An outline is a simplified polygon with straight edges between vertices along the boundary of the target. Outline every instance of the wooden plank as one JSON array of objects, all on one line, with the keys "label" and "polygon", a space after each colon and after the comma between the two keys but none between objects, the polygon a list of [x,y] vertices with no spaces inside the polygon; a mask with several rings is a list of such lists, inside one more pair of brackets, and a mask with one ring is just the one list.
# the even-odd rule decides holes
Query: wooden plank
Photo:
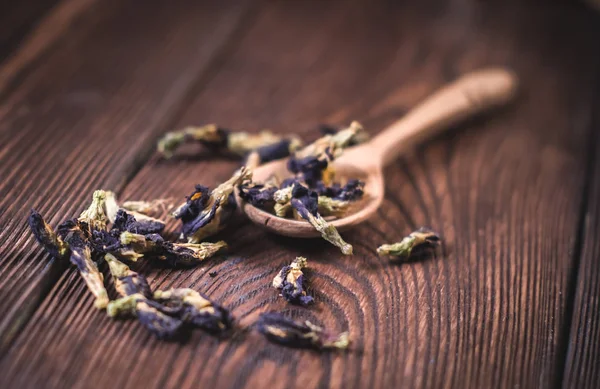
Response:
[{"label": "wooden plank", "polygon": [[135,2],[102,2],[102,8],[86,14],[76,22],[82,31],[71,31],[20,84],[0,106],[0,240],[0,311],[4,313],[0,323],[0,350],[4,349],[60,276],[61,268],[40,250],[27,228],[25,220],[30,208],[35,207],[54,224],[77,213],[89,202],[92,191],[100,186],[119,190],[128,176],[137,169],[152,145],[157,132],[161,132],[188,97],[189,93],[201,84],[204,76],[230,39],[247,7],[248,2],[230,2],[226,5],[153,2],[141,7]]},{"label": "wooden plank", "polygon": [[[261,311],[284,310],[299,318],[315,318],[334,330],[349,330],[355,343],[349,353],[323,354],[274,346],[253,332],[232,340],[219,340],[197,331],[183,343],[158,342],[133,321],[113,322],[92,307],[92,300],[74,271],[66,272],[0,364],[6,385],[85,386],[90,383],[123,387],[261,387],[377,387],[548,387],[555,384],[565,356],[559,354],[565,322],[566,296],[585,177],[585,155],[579,152],[586,142],[592,85],[598,63],[594,45],[600,35],[598,28],[582,9],[566,5],[553,7],[521,7],[465,2],[431,6],[318,2],[274,3],[263,9],[253,27],[177,124],[216,122],[232,128],[254,129],[265,127],[315,137],[314,123],[362,120],[373,134],[439,86],[466,71],[490,64],[512,66],[522,78],[524,93],[517,105],[491,118],[479,120],[425,146],[389,167],[385,208],[371,221],[345,236],[356,246],[354,258],[342,258],[336,250],[321,241],[299,241],[270,235],[242,220],[222,235],[230,240],[232,256],[188,271],[144,268],[154,287],[189,286],[207,293],[230,308],[242,326],[251,325]],[[124,198],[183,196],[196,183],[214,184],[228,176],[237,164],[203,157],[163,161],[153,157],[125,189]],[[423,224],[441,231],[446,244],[439,258],[395,267],[373,254],[377,244],[397,239]],[[317,302],[308,310],[286,305],[268,285],[279,268],[300,253],[311,262],[311,290]],[[214,270],[219,274],[213,279],[207,273]]]},{"label": "wooden plank", "polygon": [[43,1],[0,2],[0,63],[12,53],[35,26],[59,0],[45,0]]},{"label": "wooden plank", "polygon": [[597,94],[594,105],[595,111],[592,127],[593,140],[590,144],[589,152],[590,156],[590,166],[588,179],[590,180],[582,221],[581,240],[581,254],[580,265],[576,277],[576,287],[574,291],[575,300],[572,310],[572,322],[568,341],[565,348],[568,351],[563,383],[563,388],[597,388],[600,381],[600,370],[598,359],[600,352],[600,246],[598,238],[600,227],[600,160],[597,155],[600,150],[600,138],[597,134],[600,123],[600,116],[597,111],[600,106],[600,77],[596,80]]},{"label": "wooden plank", "polygon": [[[44,54],[50,50],[61,36],[69,31],[77,19],[85,12],[93,9],[94,0],[65,0],[58,2],[40,1],[33,5],[26,2],[11,3],[5,10],[0,10],[0,16],[4,11],[7,16],[7,23],[0,27],[4,30],[15,24],[15,20],[24,19],[18,30],[11,34],[2,34],[5,38],[5,45],[12,46],[15,50],[2,61],[0,68],[0,98],[6,96],[10,90],[17,87],[27,70],[33,66],[35,62],[41,60]],[[76,28],[77,35],[82,35],[86,28],[90,28],[94,23]],[[38,21],[37,19],[40,15],[44,16]],[[48,12],[43,14],[48,8]]]}]

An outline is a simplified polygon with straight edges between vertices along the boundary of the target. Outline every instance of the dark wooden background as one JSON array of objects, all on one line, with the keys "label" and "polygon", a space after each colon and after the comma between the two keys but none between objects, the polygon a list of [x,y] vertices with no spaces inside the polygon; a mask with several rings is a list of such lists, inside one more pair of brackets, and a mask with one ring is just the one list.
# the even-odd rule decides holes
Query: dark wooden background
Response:
[{"label": "dark wooden background", "polygon": [[[0,4],[0,361],[0,388],[108,387],[431,388],[597,388],[600,381],[600,202],[600,136],[600,16],[576,2],[547,2],[545,6],[520,2],[440,1],[399,2],[319,1],[158,1],[32,0]],[[196,330],[184,343],[158,342],[134,321],[113,321],[92,307],[92,299],[76,271],[54,262],[35,242],[24,221],[30,208],[35,207],[54,224],[83,210],[95,188],[115,189],[122,199],[183,198],[197,182],[212,186],[230,175],[237,163],[185,150],[185,156],[164,162],[152,152],[160,133],[185,125],[215,122],[233,128],[254,131],[265,127],[316,139],[318,123],[344,124],[357,118],[374,134],[440,86],[466,72],[489,64],[513,67],[523,82],[519,101],[495,115],[476,120],[422,146],[388,168],[385,207],[369,222],[344,236],[355,246],[355,257],[342,257],[336,249],[318,240],[299,241],[270,235],[241,219],[223,235],[231,245],[231,255],[187,271],[142,267],[154,287],[191,286],[230,307],[241,325],[250,325],[262,311],[279,310],[321,322],[334,330],[349,330],[354,343],[350,352],[337,354],[288,349],[269,344],[255,332],[222,341]],[[375,255],[376,245],[395,240],[423,224],[442,232],[445,244],[438,258],[394,267]],[[288,306],[269,285],[279,268],[300,253],[311,259],[311,290],[317,303],[309,309]]]}]

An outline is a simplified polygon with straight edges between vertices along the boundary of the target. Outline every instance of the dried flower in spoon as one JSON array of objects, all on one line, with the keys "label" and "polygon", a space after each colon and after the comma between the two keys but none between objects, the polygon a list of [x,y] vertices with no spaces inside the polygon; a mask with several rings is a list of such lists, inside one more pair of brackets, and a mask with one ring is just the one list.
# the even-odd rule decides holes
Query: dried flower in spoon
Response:
[{"label": "dried flower in spoon", "polygon": [[303,219],[307,221],[319,232],[323,238],[339,248],[344,255],[352,255],[353,251],[352,246],[343,240],[336,229],[323,218],[318,212],[318,195],[313,191],[296,182],[292,190],[291,206]]}]

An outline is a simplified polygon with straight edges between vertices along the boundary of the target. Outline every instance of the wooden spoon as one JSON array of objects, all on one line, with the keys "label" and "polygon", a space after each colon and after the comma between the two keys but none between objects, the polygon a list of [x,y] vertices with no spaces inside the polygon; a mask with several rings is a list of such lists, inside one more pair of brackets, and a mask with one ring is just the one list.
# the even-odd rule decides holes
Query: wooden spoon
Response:
[{"label": "wooden spoon", "polygon": [[[342,156],[334,161],[336,178],[358,178],[365,182],[365,196],[347,216],[329,222],[341,231],[357,225],[371,217],[381,205],[384,195],[383,168],[398,157],[401,153],[410,150],[416,145],[465,119],[469,118],[491,108],[505,104],[516,94],[517,80],[515,74],[503,69],[487,69],[469,73],[438,91],[366,144],[345,150]],[[293,237],[316,237],[321,235],[308,222],[282,218],[244,202],[236,195],[237,201],[244,213],[254,222],[278,234]],[[287,159],[266,163],[254,170],[253,181],[262,182],[274,175],[281,179],[291,176],[287,169]]]}]

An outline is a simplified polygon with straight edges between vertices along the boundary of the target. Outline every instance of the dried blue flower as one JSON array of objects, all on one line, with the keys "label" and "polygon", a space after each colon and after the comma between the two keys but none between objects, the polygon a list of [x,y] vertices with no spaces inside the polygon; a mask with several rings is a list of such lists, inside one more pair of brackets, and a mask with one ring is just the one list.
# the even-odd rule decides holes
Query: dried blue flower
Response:
[{"label": "dried blue flower", "polygon": [[251,183],[239,187],[239,195],[242,200],[251,204],[256,207],[263,208],[268,205],[272,205],[274,201],[273,198],[274,193],[279,189],[274,186],[268,186],[263,184],[259,184]]},{"label": "dried blue flower", "polygon": [[321,181],[317,182],[314,187],[314,189],[319,195],[331,198],[336,200],[349,201],[355,201],[363,197],[364,191],[364,182],[357,179],[350,179],[345,185],[335,184],[328,186]]},{"label": "dried blue flower", "polygon": [[69,245],[70,251],[70,262],[76,266],[81,276],[86,283],[89,290],[95,297],[95,306],[100,309],[105,308],[109,300],[103,281],[103,276],[92,259],[92,253],[89,245],[90,233],[89,225],[85,222],[75,219],[64,222],[57,227],[57,232],[61,239]]},{"label": "dried blue flower", "polygon": [[260,163],[266,163],[275,160],[287,157],[294,152],[300,148],[301,144],[298,138],[294,137],[290,139],[283,139],[278,142],[270,144],[257,148],[254,150],[258,155]]},{"label": "dried blue flower", "polygon": [[194,219],[206,206],[210,196],[210,188],[200,185],[196,185],[194,191],[190,195],[186,197],[186,202],[183,204],[173,212],[173,216],[178,219],[182,219],[182,222],[186,223]]},{"label": "dried blue flower", "polygon": [[145,234],[160,233],[165,228],[165,224],[161,220],[150,218],[145,218],[139,221],[131,214],[120,208],[117,212],[112,228],[121,231],[127,231],[139,234]]},{"label": "dried blue flower", "polygon": [[349,127],[334,134],[326,135],[300,150],[294,153],[288,162],[288,170],[295,174],[308,184],[309,188],[315,186],[319,181],[323,181],[327,185],[332,184],[335,172],[331,162],[336,158],[340,156],[344,148],[348,147],[353,139],[361,132],[364,132],[362,126],[357,122],[352,122]]},{"label": "dried blue flower", "polygon": [[350,206],[350,202],[342,200],[334,199],[329,197],[318,195],[318,213],[323,216],[332,216],[339,217],[347,214],[348,210]]},{"label": "dried blue flower", "polygon": [[313,302],[313,298],[307,295],[304,289],[304,275],[302,269],[307,267],[307,260],[303,257],[298,257],[288,266],[284,266],[274,279],[272,285],[280,291],[282,296],[289,302],[306,306]]},{"label": "dried blue flower", "polygon": [[60,260],[69,259],[70,251],[69,245],[60,238],[51,227],[45,221],[41,215],[36,211],[32,209],[28,221],[29,226],[38,242],[43,245],[47,252],[53,257]]},{"label": "dried blue flower", "polygon": [[289,171],[297,175],[300,175],[305,182],[310,186],[312,186],[323,179],[323,173],[328,166],[329,160],[327,157],[321,158],[314,156],[309,156],[302,158],[291,157],[288,161],[287,167]]},{"label": "dried blue flower", "polygon": [[115,280],[115,286],[118,292],[122,297],[109,303],[107,307],[107,314],[111,317],[137,317],[140,323],[159,338],[171,338],[179,332],[183,325],[183,321],[176,317],[165,313],[160,310],[161,306],[151,299],[152,295],[150,288],[144,276],[130,270],[128,266],[119,261],[112,254],[108,254],[104,257],[108,263],[112,275]]},{"label": "dried blue flower", "polygon": [[164,240],[160,235],[154,234],[142,235],[125,231],[120,234],[121,247],[128,249],[145,256],[167,262],[172,266],[189,266],[196,265],[202,261],[213,256],[227,247],[227,244],[223,241],[212,243],[206,242],[193,244],[191,243],[175,243]]},{"label": "dried blue flower", "polygon": [[182,130],[165,134],[163,138],[159,140],[157,147],[158,151],[168,158],[172,155],[177,148],[184,143],[191,141],[198,142],[213,151],[227,151],[238,156],[242,157],[253,151],[258,151],[262,163],[270,160],[284,157],[301,146],[300,141],[295,137],[284,138],[274,134],[267,130],[257,133],[237,132],[222,128],[214,124],[210,124],[199,127],[187,127]]},{"label": "dried blue flower", "polygon": [[309,321],[302,322],[298,322],[285,318],[282,314],[271,312],[261,314],[259,319],[256,325],[259,331],[270,341],[291,347],[306,348],[314,348],[319,350],[328,349],[346,349],[349,345],[349,334],[346,332],[339,334],[331,334],[319,326],[315,325]]},{"label": "dried blue flower", "polygon": [[308,221],[316,230],[320,232],[323,238],[339,248],[344,255],[352,255],[353,251],[352,246],[343,240],[336,229],[324,219],[318,212],[318,196],[315,191],[309,189],[300,184],[295,184],[292,190],[292,194],[291,205],[296,212],[298,212],[299,216]]},{"label": "dried blue flower", "polygon": [[228,310],[216,303],[210,300],[207,296],[188,288],[174,288],[165,291],[159,290],[154,293],[154,300],[161,304],[161,306],[166,307],[166,311],[176,314],[184,322],[203,329],[210,332],[219,333],[227,330],[232,327],[233,319]]},{"label": "dried blue flower", "polygon": [[384,244],[377,249],[378,255],[388,255],[392,256],[391,261],[402,261],[409,260],[419,250],[427,248],[436,248],[440,243],[440,237],[434,232],[424,227],[423,227],[418,230],[411,233],[400,242],[392,244]]},{"label": "dried blue flower", "polygon": [[[323,135],[334,135],[343,130],[344,130],[344,127],[327,124],[321,124],[318,128],[320,133]],[[348,143],[348,147],[354,146],[365,142],[369,140],[369,134],[363,130],[359,130],[355,135]]]},{"label": "dried blue flower", "polygon": [[291,195],[291,203],[293,208],[297,210],[301,217],[308,220],[308,213],[314,216],[318,216],[318,195],[315,191],[311,190],[306,187],[302,185],[297,183],[293,187]]},{"label": "dried blue flower", "polygon": [[225,227],[227,221],[235,209],[236,205],[233,193],[234,188],[250,180],[252,176],[251,170],[243,166],[227,181],[223,183],[210,192],[208,199],[204,199],[203,195],[204,191],[194,193],[172,214],[176,218],[181,219],[182,223],[182,232],[181,237],[187,239],[189,243],[197,243],[202,241],[203,239],[216,233]]}]

